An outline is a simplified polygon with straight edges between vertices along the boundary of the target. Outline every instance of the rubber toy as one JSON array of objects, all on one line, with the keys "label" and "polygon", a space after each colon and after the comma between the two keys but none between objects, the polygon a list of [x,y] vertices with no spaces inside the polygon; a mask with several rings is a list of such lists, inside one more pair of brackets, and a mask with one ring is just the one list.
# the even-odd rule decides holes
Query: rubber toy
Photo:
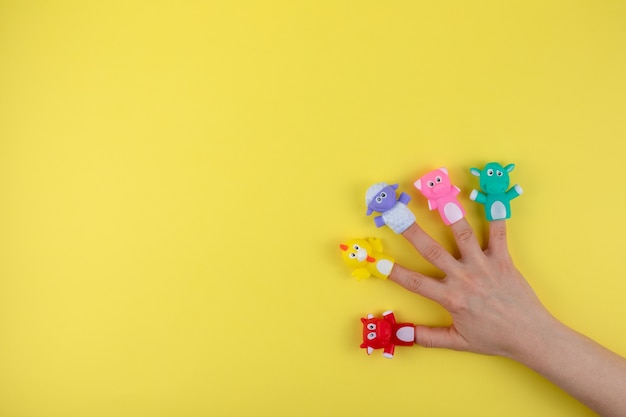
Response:
[{"label": "rubber toy", "polygon": [[470,171],[474,176],[478,176],[482,192],[474,189],[470,195],[470,199],[484,205],[486,217],[488,221],[507,219],[511,217],[510,201],[522,194],[524,190],[517,184],[508,190],[510,182],[509,174],[514,168],[515,164],[509,164],[504,167],[500,164],[495,162],[489,162],[482,171],[476,168],[471,168]]},{"label": "rubber toy", "polygon": [[381,318],[375,318],[372,314],[368,314],[366,318],[360,318],[363,325],[363,342],[359,347],[367,349],[367,354],[371,355],[374,349],[384,349],[383,356],[387,358],[393,358],[394,354],[395,346],[412,346],[415,342],[415,326],[411,323],[397,323],[393,311],[386,311]]},{"label": "rubber toy", "polygon": [[350,239],[346,244],[339,244],[342,251],[342,257],[345,263],[353,269],[352,275],[359,280],[370,277],[372,275],[378,278],[387,279],[394,265],[394,259],[382,253],[382,242],[377,238],[357,239]]},{"label": "rubber toy", "polygon": [[457,199],[460,189],[452,184],[448,175],[447,168],[442,168],[431,171],[419,178],[413,185],[427,198],[430,211],[438,209],[440,215],[445,224],[448,225],[455,223],[464,217],[465,211]]},{"label": "rubber toy", "polygon": [[383,182],[372,185],[366,192],[366,203],[368,216],[375,212],[382,213],[374,218],[375,224],[378,228],[386,225],[396,233],[400,234],[415,222],[415,217],[412,212],[408,209],[407,205],[411,198],[408,194],[402,192],[396,201],[396,191],[398,184],[389,185],[386,183]]}]

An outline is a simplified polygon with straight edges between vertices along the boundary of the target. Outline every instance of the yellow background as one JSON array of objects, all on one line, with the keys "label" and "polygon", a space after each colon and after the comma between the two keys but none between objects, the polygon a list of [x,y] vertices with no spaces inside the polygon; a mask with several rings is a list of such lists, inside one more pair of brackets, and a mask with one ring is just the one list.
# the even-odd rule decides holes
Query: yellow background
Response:
[{"label": "yellow background", "polygon": [[482,207],[467,200],[477,181],[467,170],[493,160],[517,165],[511,176],[526,192],[511,205],[510,244],[517,264],[549,309],[563,321],[619,353],[626,354],[626,267],[624,262],[626,158],[626,7],[623,1],[287,1],[260,2],[0,1],[0,415],[9,417],[176,416],[588,416],[593,414],[541,377],[510,360],[442,350],[399,348],[393,361],[360,350],[360,316],[394,308],[399,319],[432,325],[449,325],[450,317],[438,305],[382,280],[355,281],[340,259],[338,244],[349,237],[379,236],[389,254],[405,265],[440,277],[403,239],[365,217],[364,192],[377,181],[396,182],[413,197],[410,206],[423,226],[454,251],[449,231],[410,184],[427,170],[446,165],[481,239],[486,231]]}]

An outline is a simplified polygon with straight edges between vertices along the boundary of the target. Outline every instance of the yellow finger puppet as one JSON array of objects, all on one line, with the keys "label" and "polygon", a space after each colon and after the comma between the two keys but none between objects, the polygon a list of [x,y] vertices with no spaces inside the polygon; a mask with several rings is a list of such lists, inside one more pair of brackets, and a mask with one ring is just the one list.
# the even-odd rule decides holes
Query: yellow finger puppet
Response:
[{"label": "yellow finger puppet", "polygon": [[359,280],[373,276],[383,279],[387,279],[392,270],[394,263],[394,259],[382,253],[382,245],[380,239],[376,238],[358,239],[352,239],[345,243],[340,244],[343,259],[346,264],[353,268],[352,276],[356,277]]}]

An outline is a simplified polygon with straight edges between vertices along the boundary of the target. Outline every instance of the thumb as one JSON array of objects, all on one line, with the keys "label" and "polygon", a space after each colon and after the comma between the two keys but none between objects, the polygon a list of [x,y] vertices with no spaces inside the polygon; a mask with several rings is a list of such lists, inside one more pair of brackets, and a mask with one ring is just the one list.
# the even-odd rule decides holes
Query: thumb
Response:
[{"label": "thumb", "polygon": [[444,348],[458,350],[465,350],[466,341],[456,330],[454,326],[444,327],[431,327],[419,325],[415,325],[415,343],[421,346],[429,348]]}]

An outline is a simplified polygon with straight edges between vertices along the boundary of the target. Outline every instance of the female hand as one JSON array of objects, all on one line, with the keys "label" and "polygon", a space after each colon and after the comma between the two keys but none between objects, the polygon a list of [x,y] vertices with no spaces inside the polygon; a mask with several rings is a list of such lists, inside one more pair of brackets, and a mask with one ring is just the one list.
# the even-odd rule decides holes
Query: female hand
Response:
[{"label": "female hand", "polygon": [[415,247],[422,256],[446,274],[442,280],[429,277],[396,264],[388,278],[408,289],[439,303],[452,314],[453,324],[447,327],[416,326],[416,343],[422,346],[445,348],[509,357],[527,366],[550,380],[602,416],[626,416],[626,359],[609,350],[587,337],[569,328],[554,318],[540,302],[532,289],[513,263],[508,250],[506,238],[506,224],[504,220],[490,222],[488,249],[482,250],[467,220],[463,219],[450,226],[461,254],[457,260],[415,223],[402,233]]},{"label": "female hand", "polygon": [[457,260],[415,223],[402,234],[424,258],[446,274],[443,279],[435,279],[395,264],[389,278],[404,287],[439,303],[452,314],[453,324],[448,327],[431,328],[424,326],[416,326],[416,343],[426,347],[436,347],[513,357],[520,347],[533,340],[541,323],[549,323],[554,320],[538,299],[531,287],[514,265],[508,250],[506,231],[506,221],[502,220],[490,222],[489,241],[487,250],[482,250],[471,227],[464,218],[450,226],[462,257]]}]

